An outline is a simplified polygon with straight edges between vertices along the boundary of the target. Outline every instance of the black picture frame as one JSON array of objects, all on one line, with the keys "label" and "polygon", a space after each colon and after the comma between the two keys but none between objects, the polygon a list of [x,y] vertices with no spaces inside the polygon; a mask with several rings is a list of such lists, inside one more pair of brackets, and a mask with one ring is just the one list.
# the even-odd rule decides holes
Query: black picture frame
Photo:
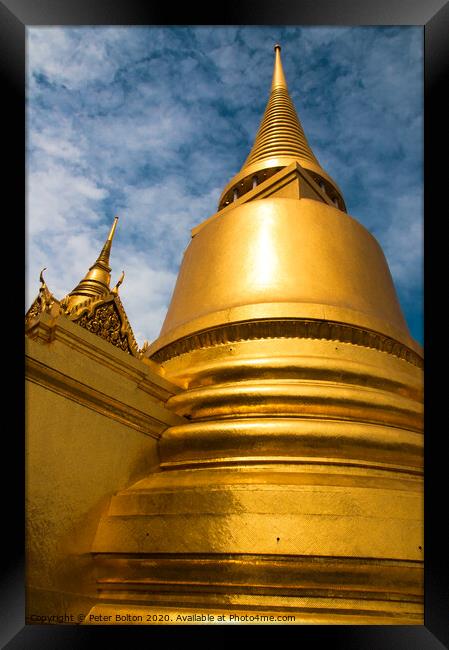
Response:
[{"label": "black picture frame", "polygon": [[[4,375],[4,423],[8,414],[12,415],[10,425],[4,424],[3,463],[10,473],[3,495],[3,553],[5,568],[2,576],[0,640],[8,650],[23,648],[71,648],[103,645],[106,638],[130,645],[130,639],[147,643],[163,642],[186,643],[186,635],[195,637],[195,643],[210,642],[217,646],[245,638],[253,643],[263,637],[266,643],[292,641],[307,648],[320,644],[346,649],[419,650],[449,647],[449,585],[446,566],[447,543],[444,534],[447,461],[444,453],[445,423],[443,410],[445,403],[445,321],[443,316],[445,288],[443,265],[447,246],[442,231],[448,182],[444,162],[448,149],[443,140],[447,130],[446,78],[449,62],[449,3],[444,0],[262,0],[255,3],[250,0],[176,5],[128,0],[0,0],[0,63],[4,144],[3,199],[10,202],[4,212],[3,235],[4,251],[13,253],[13,264],[4,262],[3,275],[4,350],[11,356]],[[425,626],[193,626],[165,627],[115,626],[111,627],[47,626],[24,625],[25,582],[24,577],[24,412],[22,351],[23,305],[11,309],[10,304],[19,302],[25,284],[21,253],[25,239],[25,28],[34,25],[260,25],[264,24],[323,25],[420,25],[424,32],[425,73],[424,77],[425,99],[424,143],[425,163],[425,433]]]}]

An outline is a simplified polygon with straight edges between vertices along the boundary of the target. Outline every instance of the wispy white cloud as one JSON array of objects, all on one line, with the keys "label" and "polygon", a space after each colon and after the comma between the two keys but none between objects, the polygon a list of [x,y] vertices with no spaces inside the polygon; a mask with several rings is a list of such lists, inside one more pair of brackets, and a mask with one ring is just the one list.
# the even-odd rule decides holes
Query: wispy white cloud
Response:
[{"label": "wispy white cloud", "polygon": [[109,55],[111,47],[120,45],[120,30],[91,28],[82,30],[76,29],[52,28],[28,29],[28,55],[32,58],[29,62],[34,70],[47,77],[51,82],[59,84],[71,89],[77,89],[85,87],[87,83],[100,79],[102,83],[112,81],[116,71],[116,61]]},{"label": "wispy white cloud", "polygon": [[419,339],[422,290],[422,30],[418,28],[349,28],[237,27],[158,28],[134,27],[28,28],[27,305],[37,293],[39,270],[47,265],[46,279],[53,292],[61,297],[75,286],[96,258],[116,212],[120,217],[112,254],[113,278],[124,269],[127,276],[120,293],[139,342],[157,337],[173,289],[181,257],[189,241],[191,228],[215,212],[220,192],[246,159],[267,101],[273,62],[272,46],[277,40],[283,45],[283,60],[290,91],[311,145],[323,165],[341,187],[350,212],[374,234],[383,246],[407,317]]}]

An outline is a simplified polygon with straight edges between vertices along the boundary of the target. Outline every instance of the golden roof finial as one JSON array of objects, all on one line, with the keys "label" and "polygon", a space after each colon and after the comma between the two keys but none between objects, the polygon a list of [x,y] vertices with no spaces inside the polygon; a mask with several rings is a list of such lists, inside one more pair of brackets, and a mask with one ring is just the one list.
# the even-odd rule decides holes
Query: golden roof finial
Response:
[{"label": "golden roof finial", "polygon": [[111,229],[103,247],[94,265],[90,267],[86,275],[74,289],[67,295],[67,307],[68,311],[72,310],[78,304],[90,298],[99,296],[110,291],[111,269],[109,266],[109,262],[112,243],[119,217],[115,217]]},{"label": "golden roof finial", "polygon": [[118,294],[118,290],[124,279],[125,275],[124,269],[118,281],[115,286],[112,290],[112,293],[117,295]]},{"label": "golden roof finial", "polygon": [[233,196],[240,196],[242,192],[252,187],[251,179],[255,178],[258,184],[280,169],[296,162],[313,176],[316,181],[332,188],[331,193],[340,197],[344,203],[341,193],[336,183],[323,169],[314,154],[308,142],[296,112],[295,107],[289,93],[280,55],[281,46],[277,43],[274,47],[275,58],[273,74],[269,100],[252,148],[240,171],[227,185],[220,198],[219,209],[223,208],[233,200]]},{"label": "golden roof finial", "polygon": [[27,329],[32,325],[36,318],[41,314],[45,312],[55,316],[60,313],[60,303],[53,295],[50,291],[43,277],[43,273],[46,269],[46,266],[41,270],[39,278],[41,285],[39,289],[38,295],[27,312],[25,318],[25,325]]},{"label": "golden roof finial", "polygon": [[43,276],[43,272],[48,268],[46,266],[41,270],[39,278],[41,285],[39,289],[38,299],[39,299],[43,307],[51,303],[54,298],[47,285],[45,281]]}]

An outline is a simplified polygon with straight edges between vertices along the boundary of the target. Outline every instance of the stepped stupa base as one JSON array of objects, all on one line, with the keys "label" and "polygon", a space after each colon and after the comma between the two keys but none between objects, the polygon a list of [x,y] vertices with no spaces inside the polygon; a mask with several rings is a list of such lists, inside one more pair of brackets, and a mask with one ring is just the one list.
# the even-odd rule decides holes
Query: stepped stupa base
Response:
[{"label": "stepped stupa base", "polygon": [[163,601],[161,605],[156,602],[146,606],[139,605],[106,603],[94,606],[85,618],[84,625],[222,625],[230,624],[317,625],[424,625],[423,605],[419,603],[384,602],[380,611],[378,601],[370,600],[338,599],[338,605],[333,598],[313,598],[287,599],[289,603],[277,607],[264,603],[263,597],[247,595],[224,606],[219,605],[175,606]]},{"label": "stepped stupa base", "polygon": [[86,623],[133,624],[291,623],[296,624],[423,624],[423,564],[420,556],[422,524],[414,518],[422,498],[419,479],[382,476],[386,470],[327,467],[326,472],[301,464],[302,472],[291,468],[232,468],[171,470],[154,474],[115,496],[99,526],[93,548],[97,577],[97,591],[100,602],[89,613]]}]

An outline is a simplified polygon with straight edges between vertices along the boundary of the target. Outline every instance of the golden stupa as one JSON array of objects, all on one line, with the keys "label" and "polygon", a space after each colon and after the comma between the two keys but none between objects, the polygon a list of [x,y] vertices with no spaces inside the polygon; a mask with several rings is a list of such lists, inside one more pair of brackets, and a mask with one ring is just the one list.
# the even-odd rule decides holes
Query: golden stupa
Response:
[{"label": "golden stupa", "polygon": [[125,610],[131,605],[187,606],[198,611],[229,610],[302,613],[304,621],[343,622],[361,617],[363,621],[420,622],[422,615],[422,359],[421,350],[409,335],[382,250],[371,234],[346,212],[341,192],[311,152],[290,98],[280,59],[280,46],[276,46],[272,92],[253,148],[242,169],[225,188],[216,214],[193,230],[161,334],[145,354],[163,367],[165,377],[184,389],[168,401],[168,406],[188,422],[165,430],[159,444],[160,470],[117,494],[100,523],[93,546],[103,572],[99,584],[105,601]]},{"label": "golden stupa", "polygon": [[[226,621],[337,624],[421,624],[423,620],[423,440],[422,349],[409,335],[384,254],[374,237],[347,212],[342,193],[312,152],[290,98],[280,58],[280,46],[276,44],[274,71],[269,101],[252,149],[240,172],[227,184],[220,198],[218,212],[194,228],[160,336],[134,360],[164,380],[164,406],[174,419],[159,430],[158,464],[138,480],[116,491],[101,513],[90,548],[98,593],[87,622],[153,622],[164,623]],[[75,303],[83,295],[79,287],[70,294]]]}]

